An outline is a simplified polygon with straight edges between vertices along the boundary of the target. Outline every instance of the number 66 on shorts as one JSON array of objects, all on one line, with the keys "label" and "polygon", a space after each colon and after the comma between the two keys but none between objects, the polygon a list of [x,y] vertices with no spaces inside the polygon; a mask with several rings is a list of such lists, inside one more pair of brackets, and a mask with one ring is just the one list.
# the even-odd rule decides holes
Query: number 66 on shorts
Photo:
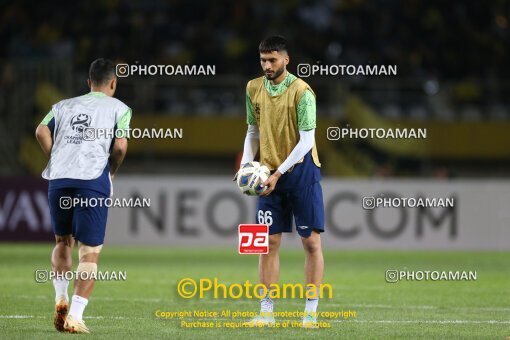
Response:
[{"label": "number 66 on shorts", "polygon": [[273,223],[272,212],[268,210],[269,211],[258,210],[257,219],[258,217],[258,223],[267,225],[268,227],[272,225]]},{"label": "number 66 on shorts", "polygon": [[275,191],[267,196],[259,196],[257,202],[256,215],[256,221],[260,224],[264,224],[268,226],[270,235],[293,231],[293,226],[292,219],[294,218],[297,231],[300,236],[306,238],[310,236],[312,231],[324,232],[324,210],[321,185],[318,181],[312,184],[290,192],[281,192]]}]

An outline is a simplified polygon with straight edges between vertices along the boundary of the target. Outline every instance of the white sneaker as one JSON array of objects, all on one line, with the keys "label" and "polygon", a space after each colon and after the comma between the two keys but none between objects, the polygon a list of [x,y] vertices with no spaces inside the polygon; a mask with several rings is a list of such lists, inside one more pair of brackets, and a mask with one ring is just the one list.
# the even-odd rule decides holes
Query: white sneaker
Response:
[{"label": "white sneaker", "polygon": [[310,313],[307,313],[303,318],[303,323],[302,327],[305,328],[319,328],[319,326],[317,322],[317,316]]},{"label": "white sneaker", "polygon": [[66,331],[72,333],[86,333],[86,334],[90,333],[90,332],[88,328],[85,324],[83,320],[76,320],[70,315],[67,316],[64,326],[65,330]]},{"label": "white sneaker", "polygon": [[61,296],[58,300],[55,306],[54,321],[54,325],[57,330],[61,332],[65,331],[64,325],[66,320],[66,318],[69,308],[69,304],[66,297],[65,296]]}]

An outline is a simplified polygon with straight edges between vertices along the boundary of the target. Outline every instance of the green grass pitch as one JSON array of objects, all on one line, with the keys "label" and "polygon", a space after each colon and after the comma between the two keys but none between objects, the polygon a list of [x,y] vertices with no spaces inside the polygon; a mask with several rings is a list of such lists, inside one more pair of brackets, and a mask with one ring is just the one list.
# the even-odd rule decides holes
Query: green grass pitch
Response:
[{"label": "green grass pitch", "polygon": [[[127,281],[98,282],[85,313],[85,320],[92,332],[90,338],[126,339],[131,338],[200,338],[229,339],[238,338],[339,339],[450,338],[454,339],[475,338],[504,339],[510,335],[510,252],[455,252],[339,251],[325,250],[326,267],[324,281],[333,285],[333,299],[321,299],[319,311],[356,311],[358,317],[345,320],[323,320],[330,322],[331,328],[308,330],[298,328],[230,329],[225,328],[203,329],[181,328],[179,320],[162,320],[155,317],[155,310],[170,311],[205,310],[257,311],[259,307],[258,301],[246,299],[182,299],[176,293],[177,282],[183,278],[218,278],[222,284],[257,282],[257,255],[237,255],[236,249],[184,249],[137,247],[115,247],[107,245],[103,250],[99,268],[103,271],[127,271]],[[54,291],[51,283],[35,283],[34,272],[38,269],[49,269],[51,245],[17,244],[0,244],[0,338],[69,338],[77,335],[57,333],[52,324],[53,315]],[[477,272],[477,280],[464,282],[441,281],[437,282],[421,281],[386,283],[384,276],[387,269],[414,270],[465,270]],[[281,253],[281,268],[280,283],[302,283],[303,251],[283,249]],[[303,300],[275,300],[275,311],[302,311],[304,304]]]}]

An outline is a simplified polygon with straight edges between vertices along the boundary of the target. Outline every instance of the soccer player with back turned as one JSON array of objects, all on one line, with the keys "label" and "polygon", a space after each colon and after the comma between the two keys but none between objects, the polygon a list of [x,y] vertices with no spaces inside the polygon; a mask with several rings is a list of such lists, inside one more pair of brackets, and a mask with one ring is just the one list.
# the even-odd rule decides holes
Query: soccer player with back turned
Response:
[{"label": "soccer player with back turned", "polygon": [[[104,240],[108,209],[104,204],[92,204],[88,207],[86,202],[92,200],[99,202],[112,195],[112,179],[121,165],[127,150],[127,139],[125,133],[129,126],[132,110],[119,100],[114,98],[117,81],[114,62],[102,58],[94,61],[90,66],[88,83],[91,90],[88,94],[61,101],[53,106],[51,110],[37,128],[36,137],[44,152],[50,159],[42,176],[49,181],[48,194],[50,213],[56,241],[51,260],[55,278],[53,282],[56,294],[56,302],[54,324],[57,330],[78,333],[89,333],[82,316],[93,289],[99,255]],[[76,269],[78,276],[75,281],[71,304],[69,306],[68,289],[69,282],[63,274],[71,271],[72,261],[72,252],[75,240],[78,242],[79,263]],[[84,138],[85,130],[100,128],[114,133],[94,134],[99,138]],[[86,203],[72,206],[70,200],[77,198]]]},{"label": "soccer player with back turned", "polygon": [[[307,285],[314,285],[318,288],[322,281],[324,262],[322,253],[320,233],[324,231],[324,211],[321,185],[320,164],[315,144],[316,110],[315,94],[308,84],[286,70],[289,60],[286,38],[279,36],[271,36],[262,41],[259,46],[260,62],[265,75],[248,82],[246,90],[247,123],[248,129],[245,141],[241,166],[254,160],[256,153],[260,150],[260,162],[271,170],[271,175],[264,184],[267,188],[258,199],[257,204],[258,223],[269,224],[269,253],[259,256],[259,280],[268,288],[277,282],[279,274],[279,250],[282,232],[292,232],[292,216],[305,251],[305,280]],[[248,323],[251,326],[271,325],[275,323],[273,315],[273,302],[269,292],[261,301],[260,314]],[[303,327],[310,328],[317,327],[316,313],[318,302],[318,296],[306,299]]]}]

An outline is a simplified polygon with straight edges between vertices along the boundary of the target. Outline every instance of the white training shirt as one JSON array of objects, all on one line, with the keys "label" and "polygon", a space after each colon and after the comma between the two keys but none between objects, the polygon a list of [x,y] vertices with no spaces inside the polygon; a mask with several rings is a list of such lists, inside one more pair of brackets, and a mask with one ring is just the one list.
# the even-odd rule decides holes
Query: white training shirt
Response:
[{"label": "white training shirt", "polygon": [[[55,126],[53,134],[53,145],[49,162],[42,174],[43,178],[50,180],[65,178],[89,180],[98,178],[102,173],[107,163],[115,126],[126,113],[130,113],[130,108],[118,99],[106,95],[100,92],[91,92],[85,95],[61,101],[53,106],[51,112],[55,121]],[[99,129],[108,133],[102,134]]]}]

